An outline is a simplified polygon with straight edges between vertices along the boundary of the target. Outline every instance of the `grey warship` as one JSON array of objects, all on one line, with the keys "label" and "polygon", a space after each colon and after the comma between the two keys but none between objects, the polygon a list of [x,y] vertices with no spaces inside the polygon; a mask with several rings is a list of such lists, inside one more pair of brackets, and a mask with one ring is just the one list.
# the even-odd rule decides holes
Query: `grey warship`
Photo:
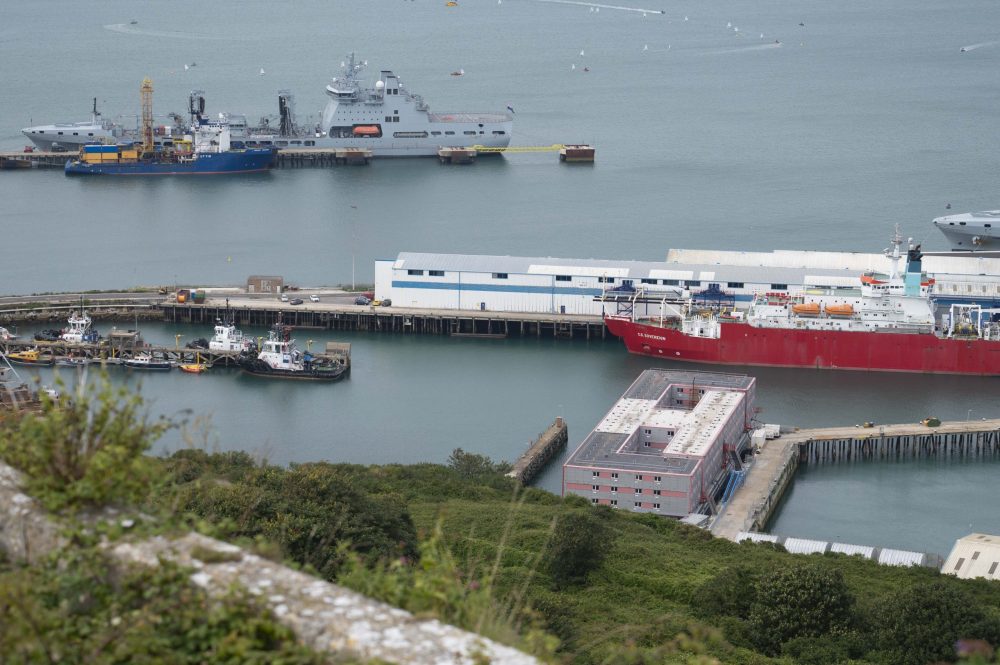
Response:
[{"label": "grey warship", "polygon": [[405,88],[399,77],[390,70],[381,70],[379,78],[367,88],[360,78],[368,62],[357,61],[352,53],[342,64],[342,72],[326,86],[325,93],[329,97],[319,123],[309,132],[296,127],[287,95],[279,98],[279,129],[276,133],[247,131],[246,142],[248,146],[272,146],[280,148],[369,148],[375,157],[434,156],[440,147],[464,147],[479,145],[495,148],[505,148],[510,142],[514,114],[505,112],[483,113],[467,112],[433,113],[422,97]]},{"label": "grey warship", "polygon": [[934,224],[951,243],[951,249],[955,251],[978,252],[990,251],[995,252],[1000,249],[1000,209],[980,212],[964,213],[940,217],[933,220]]}]

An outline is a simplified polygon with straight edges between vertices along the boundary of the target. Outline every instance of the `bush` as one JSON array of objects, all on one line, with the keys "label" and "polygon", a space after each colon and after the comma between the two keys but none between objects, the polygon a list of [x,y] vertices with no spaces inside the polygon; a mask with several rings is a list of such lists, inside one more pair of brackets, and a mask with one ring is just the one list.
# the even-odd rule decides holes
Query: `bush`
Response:
[{"label": "bush", "polygon": [[601,565],[610,548],[610,535],[604,521],[595,515],[575,511],[565,513],[561,516],[553,534],[549,569],[556,586],[560,588],[585,581],[588,574]]},{"label": "bush", "polygon": [[878,643],[888,662],[898,665],[922,665],[929,662],[954,660],[956,642],[960,639],[982,639],[996,645],[1000,639],[1000,626],[995,618],[986,615],[972,596],[954,585],[939,581],[920,584],[898,591],[887,598],[876,611],[875,624],[878,628]]},{"label": "bush", "polygon": [[756,597],[756,584],[760,574],[747,566],[737,566],[724,569],[714,577],[700,585],[693,593],[692,604],[695,610],[700,616],[708,618],[728,616],[744,619],[748,618],[751,607]]},{"label": "bush", "polygon": [[775,656],[783,643],[796,637],[818,637],[836,630],[844,630],[851,622],[854,600],[848,589],[842,573],[837,569],[829,570],[813,564],[782,569],[764,576],[755,584],[755,597],[749,612],[748,619],[758,648],[765,653]]},{"label": "bush", "polygon": [[463,479],[478,479],[486,476],[503,475],[510,471],[511,465],[505,462],[495,463],[487,456],[465,452],[462,448],[457,448],[452,452],[447,461],[447,466],[453,470]]},{"label": "bush", "polygon": [[43,392],[41,411],[0,423],[0,458],[25,473],[28,491],[50,511],[71,510],[117,502],[136,504],[146,498],[155,477],[154,466],[143,455],[160,436],[174,424],[164,419],[150,421],[144,409],[142,397],[123,388],[113,389],[105,373],[93,385],[82,378],[72,393],[59,380],[60,395],[53,399]]},{"label": "bush", "polygon": [[[219,482],[210,476],[202,477],[201,482],[191,483],[180,494],[180,507],[219,525],[223,535],[231,537],[262,538],[278,544],[284,556],[298,563],[311,566],[327,579],[333,579],[344,558],[341,546],[347,544],[367,562],[416,555],[416,532],[409,515],[400,501],[373,497],[353,485],[352,478],[333,465],[318,463],[297,465],[288,470],[270,466],[254,467],[235,482]],[[203,466],[209,468],[224,463],[209,455]]]}]

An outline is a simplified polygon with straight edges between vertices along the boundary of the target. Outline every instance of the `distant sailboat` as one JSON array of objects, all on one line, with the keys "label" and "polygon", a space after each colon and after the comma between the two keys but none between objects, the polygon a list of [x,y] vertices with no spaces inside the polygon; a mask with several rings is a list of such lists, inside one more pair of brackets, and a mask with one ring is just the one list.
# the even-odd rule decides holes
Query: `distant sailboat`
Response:
[{"label": "distant sailboat", "polygon": [[454,71],[451,72],[451,76],[458,77],[463,76],[465,72],[464,73],[464,69],[459,68],[461,69]]},{"label": "distant sailboat", "polygon": [[265,70],[262,66],[262,68],[260,68],[259,74],[260,76],[264,76],[265,74]]},{"label": "distant sailboat", "polygon": [[582,56],[584,56],[584,50],[581,50],[579,55]]},{"label": "distant sailboat", "polygon": [[648,51],[648,44],[645,44],[643,48],[643,51]]}]

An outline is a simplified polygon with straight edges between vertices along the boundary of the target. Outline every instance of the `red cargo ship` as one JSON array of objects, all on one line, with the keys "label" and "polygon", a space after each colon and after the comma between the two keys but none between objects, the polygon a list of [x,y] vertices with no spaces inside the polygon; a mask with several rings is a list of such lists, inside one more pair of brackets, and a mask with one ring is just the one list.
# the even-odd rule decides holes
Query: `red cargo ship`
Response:
[{"label": "red cargo ship", "polygon": [[[936,323],[929,291],[933,282],[921,273],[920,246],[908,250],[905,273],[897,272],[902,239],[896,231],[892,274],[865,273],[855,288],[807,289],[803,294],[769,293],[757,296],[746,312],[698,310],[690,298],[661,302],[661,316],[653,319],[618,314],[604,316],[610,332],[622,338],[629,352],[682,361],[723,364],[986,375],[1000,375],[1000,325],[993,320],[1000,310],[988,310],[976,305],[955,305]],[[641,290],[632,299],[637,302],[642,298]]]}]

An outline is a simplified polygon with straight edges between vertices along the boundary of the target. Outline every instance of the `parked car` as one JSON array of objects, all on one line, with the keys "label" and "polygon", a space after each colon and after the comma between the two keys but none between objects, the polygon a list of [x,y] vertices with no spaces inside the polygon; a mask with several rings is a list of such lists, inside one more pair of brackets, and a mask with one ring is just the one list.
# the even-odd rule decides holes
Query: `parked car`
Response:
[{"label": "parked car", "polygon": [[317,294],[313,294],[309,296],[309,300],[312,302],[320,302],[320,298]]},{"label": "parked car", "polygon": [[300,298],[295,298],[290,301],[291,306],[292,305],[299,305],[303,304],[304,301]]},{"label": "parked car", "polygon": [[281,294],[280,299],[283,302],[288,302],[289,300],[287,294]]},{"label": "parked car", "polygon": [[371,302],[371,300],[362,294],[361,296],[357,296],[354,300],[354,305],[369,305]]},{"label": "parked car", "polygon": [[64,153],[69,151],[66,147],[61,145],[57,143],[53,143],[49,149],[50,152]]},{"label": "parked car", "polygon": [[384,307],[390,307],[392,303],[391,299],[386,298],[382,300],[381,299],[380,305]]}]

